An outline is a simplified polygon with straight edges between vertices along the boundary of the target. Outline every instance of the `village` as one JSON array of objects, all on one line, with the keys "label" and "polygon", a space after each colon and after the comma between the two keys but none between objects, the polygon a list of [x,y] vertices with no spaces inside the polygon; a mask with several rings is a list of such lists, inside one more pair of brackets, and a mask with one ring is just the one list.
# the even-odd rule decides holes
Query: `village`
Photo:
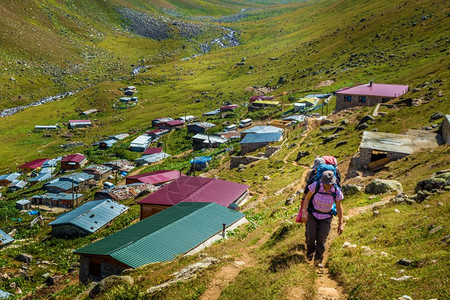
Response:
[{"label": "village", "polygon": [[[243,208],[256,191],[244,182],[233,182],[210,175],[211,170],[220,167],[225,156],[229,158],[227,168],[240,172],[260,161],[268,159],[284,147],[292,147],[285,143],[290,135],[315,126],[323,133],[332,133],[323,138],[322,144],[334,142],[344,127],[333,125],[332,111],[327,112],[331,102],[335,101],[334,113],[347,113],[356,108],[371,107],[373,113],[362,118],[356,128],[362,135],[359,151],[352,161],[353,173],[378,172],[388,163],[425,149],[431,149],[450,142],[450,115],[443,116],[440,132],[436,131],[437,126],[395,134],[387,132],[365,131],[376,116],[386,114],[382,109],[392,107],[391,100],[396,100],[408,91],[408,86],[370,83],[342,89],[331,93],[306,95],[296,102],[285,106],[274,96],[258,95],[251,97],[245,107],[227,103],[213,111],[203,113],[201,117],[187,115],[175,118],[163,117],[152,120],[150,129],[140,133],[119,133],[101,140],[91,146],[98,151],[108,151],[119,145],[140,156],[133,160],[119,159],[98,163],[98,156],[92,162],[88,155],[75,153],[53,158],[39,158],[19,165],[17,172],[0,175],[2,199],[15,202],[15,212],[6,215],[0,224],[1,252],[11,247],[20,250],[27,240],[41,233],[39,228],[51,227],[50,236],[43,239],[65,239],[74,241],[94,234],[116,225],[115,231],[94,241],[81,240],[74,252],[79,259],[79,264],[73,264],[68,271],[78,273],[79,281],[85,284],[149,264],[173,260],[177,256],[197,253],[217,241],[226,238],[229,233],[248,221]],[[185,132],[191,149],[177,155],[181,168],[165,169],[165,162],[175,158],[165,152],[169,140],[175,132]],[[238,108],[248,112],[271,109],[282,112],[282,118],[255,120],[245,117],[234,124],[228,120],[235,120]],[[96,122],[86,119],[70,120],[66,126],[73,131],[90,129]],[[26,274],[26,265],[34,264],[32,255],[20,252],[15,259],[22,265],[20,273]],[[36,125],[35,132],[62,130],[59,125]],[[45,272],[42,277],[47,286],[52,286],[58,277]],[[120,224],[114,224],[132,211],[139,217]],[[125,95],[132,96],[136,89],[132,86],[124,89]],[[21,294],[21,286],[14,285],[9,288],[16,294]],[[299,150],[296,161],[310,154]],[[3,276],[19,276],[17,272],[11,269]],[[98,111],[92,110],[81,113],[85,117]],[[334,147],[345,145],[346,141],[340,141]],[[264,180],[270,180],[270,176],[264,176]]]}]

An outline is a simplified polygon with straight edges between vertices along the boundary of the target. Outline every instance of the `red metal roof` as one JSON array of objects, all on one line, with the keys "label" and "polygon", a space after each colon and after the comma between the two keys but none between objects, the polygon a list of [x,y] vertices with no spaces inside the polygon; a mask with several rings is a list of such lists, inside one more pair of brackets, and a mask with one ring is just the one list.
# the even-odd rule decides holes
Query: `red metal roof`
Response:
[{"label": "red metal roof", "polygon": [[83,155],[78,153],[77,154],[73,154],[65,156],[62,160],[62,162],[76,162],[78,163],[83,161],[83,160],[87,158]]},{"label": "red metal roof", "polygon": [[144,153],[142,154],[147,155],[158,153],[161,153],[163,149],[159,147],[157,148],[147,148],[144,152]]},{"label": "red metal roof", "polygon": [[227,111],[234,110],[239,107],[237,106],[239,105],[228,105],[220,107],[220,111],[222,112]]},{"label": "red metal roof", "polygon": [[180,120],[171,120],[169,121],[163,122],[161,123],[169,126],[179,126],[184,124],[184,121]]},{"label": "red metal roof", "polygon": [[83,123],[90,122],[92,121],[88,119],[86,120],[69,120],[70,123]]},{"label": "red metal roof", "polygon": [[180,202],[213,202],[226,207],[235,201],[248,190],[249,186],[233,182],[212,178],[194,177],[184,176],[175,180],[162,188],[146,197],[138,202],[140,204],[152,204],[172,206]]},{"label": "red metal roof", "polygon": [[49,159],[45,158],[42,158],[44,159],[37,159],[19,166],[18,168],[28,168],[35,169],[41,167],[45,161],[46,162]]},{"label": "red metal roof", "polygon": [[152,130],[145,133],[149,135],[152,134],[157,134],[169,131],[165,129],[154,129],[156,130]]},{"label": "red metal roof", "polygon": [[392,98],[394,97],[398,97],[404,94],[408,91],[409,87],[408,85],[402,85],[380,84],[373,83],[371,84],[365,84],[354,87],[349,87],[336,91],[336,94],[356,95],[369,96],[388,97]]},{"label": "red metal roof", "polygon": [[147,183],[154,184],[154,185],[166,182],[172,180],[174,180],[182,176],[181,172],[177,170],[160,170],[158,171],[157,171],[146,173],[131,176],[127,176],[126,179],[136,179],[143,183]]}]

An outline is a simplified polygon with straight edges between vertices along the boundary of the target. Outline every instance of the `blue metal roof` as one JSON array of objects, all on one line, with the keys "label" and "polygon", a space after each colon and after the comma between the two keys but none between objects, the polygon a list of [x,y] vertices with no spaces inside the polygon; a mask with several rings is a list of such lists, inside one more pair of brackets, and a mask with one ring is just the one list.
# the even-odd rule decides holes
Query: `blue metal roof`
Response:
[{"label": "blue metal roof", "polygon": [[107,146],[105,147],[108,148],[112,147],[116,142],[117,144],[117,140],[113,139],[109,139],[105,140],[99,142],[101,143],[103,143]]},{"label": "blue metal roof", "polygon": [[217,109],[212,111],[204,113],[202,114],[205,116],[211,116],[215,115],[220,114],[220,109]]},{"label": "blue metal roof", "polygon": [[282,132],[283,130],[283,129],[273,126],[255,126],[253,127],[248,129],[241,132],[242,133],[265,133]]},{"label": "blue metal roof", "polygon": [[64,225],[70,224],[90,233],[93,233],[129,209],[128,207],[111,200],[98,200],[88,202],[81,206],[61,216],[54,221],[50,223],[51,226]]},{"label": "blue metal roof", "polygon": [[16,203],[21,205],[25,205],[30,203],[30,200],[25,199],[21,199],[21,200],[16,201]]},{"label": "blue metal roof", "polygon": [[21,189],[25,187],[27,183],[28,182],[26,182],[22,180],[17,180],[17,179],[13,181],[9,187],[10,188],[17,188]]},{"label": "blue metal roof", "polygon": [[0,229],[0,246],[3,246],[10,243],[14,241],[14,238],[13,238],[9,235]]},{"label": "blue metal roof", "polygon": [[283,132],[271,132],[273,133],[248,134],[241,140],[240,144],[259,143],[265,143],[276,142],[280,140],[282,133]]},{"label": "blue metal roof", "polygon": [[46,194],[32,196],[32,198],[42,198],[56,200],[70,200],[79,198],[85,195],[78,193],[73,194],[71,193],[44,193]]},{"label": "blue metal roof", "polygon": [[10,174],[2,175],[0,176],[0,180],[7,180],[11,182],[17,179],[20,175],[20,173],[12,173]]},{"label": "blue metal roof", "polygon": [[222,230],[224,223],[228,227],[245,216],[240,212],[235,211],[214,203],[180,203],[175,205],[107,237],[75,251],[76,254],[107,255],[133,268],[152,263],[173,260],[177,255],[181,255],[195,248]]},{"label": "blue metal roof", "polygon": [[60,177],[59,180],[60,181],[68,181],[76,183],[81,183],[83,182],[94,178],[94,175],[86,173],[76,172],[77,173],[72,173],[68,175]]},{"label": "blue metal roof", "polygon": [[146,155],[138,159],[136,159],[136,162],[152,163],[160,161],[170,156],[170,155],[167,154],[163,152],[159,153],[157,153],[149,155]]},{"label": "blue metal roof", "polygon": [[52,187],[58,188],[64,191],[66,191],[72,189],[72,187],[78,187],[78,184],[74,183],[73,183],[70,181],[60,181],[58,180],[54,182],[52,181],[44,185],[45,188]]},{"label": "blue metal roof", "polygon": [[29,182],[42,182],[48,180],[52,178],[52,174],[48,172],[44,173],[41,173],[37,176],[29,180]]}]

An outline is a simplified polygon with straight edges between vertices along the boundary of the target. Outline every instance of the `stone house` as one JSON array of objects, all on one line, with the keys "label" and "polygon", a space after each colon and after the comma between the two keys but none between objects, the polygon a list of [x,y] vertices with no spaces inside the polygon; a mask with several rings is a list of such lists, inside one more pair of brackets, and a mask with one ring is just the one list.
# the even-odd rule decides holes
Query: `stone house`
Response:
[{"label": "stone house", "polygon": [[450,115],[445,115],[443,120],[442,123],[441,132],[443,139],[446,144],[450,144]]},{"label": "stone house", "polygon": [[349,87],[341,89],[335,92],[336,96],[336,112],[347,108],[359,106],[374,106],[379,103],[384,103],[396,98],[408,92],[409,86],[405,85],[377,84],[370,81],[369,84],[365,84],[353,87]]}]

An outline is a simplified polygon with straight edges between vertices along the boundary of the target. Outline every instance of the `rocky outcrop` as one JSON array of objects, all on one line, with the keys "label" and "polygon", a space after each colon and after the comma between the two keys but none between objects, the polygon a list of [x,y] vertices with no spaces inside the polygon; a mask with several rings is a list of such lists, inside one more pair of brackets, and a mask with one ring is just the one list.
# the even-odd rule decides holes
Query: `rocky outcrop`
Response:
[{"label": "rocky outcrop", "polygon": [[96,295],[103,294],[109,290],[113,288],[115,288],[120,285],[133,286],[134,284],[134,279],[130,276],[123,276],[113,275],[108,277],[107,277],[102,280],[94,286],[93,287],[89,294],[90,298],[94,298]]},{"label": "rocky outcrop", "polygon": [[267,159],[268,158],[263,157],[247,156],[232,156],[230,162],[230,169],[232,169],[240,166],[241,165],[246,165],[256,161]]},{"label": "rocky outcrop", "polygon": [[375,179],[372,183],[368,184],[365,188],[365,193],[372,194],[380,194],[393,191],[396,191],[400,193],[404,190],[403,189],[401,183],[397,181],[393,180],[387,180]]}]

